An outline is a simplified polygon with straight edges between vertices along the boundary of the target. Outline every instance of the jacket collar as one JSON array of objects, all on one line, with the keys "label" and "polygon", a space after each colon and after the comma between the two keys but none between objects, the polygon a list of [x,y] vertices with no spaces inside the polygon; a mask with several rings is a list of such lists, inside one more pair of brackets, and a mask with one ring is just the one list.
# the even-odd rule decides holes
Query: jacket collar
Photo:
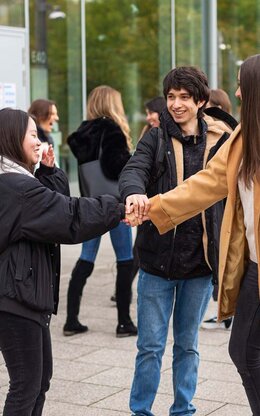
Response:
[{"label": "jacket collar", "polygon": [[205,140],[207,133],[207,124],[203,118],[198,119],[199,129],[199,135],[195,135],[183,136],[183,135],[179,126],[173,119],[168,110],[169,109],[164,109],[160,117],[160,121],[162,125],[163,130],[167,130],[166,131],[169,137],[171,137],[175,138],[181,142],[183,144],[190,144],[199,143]]},{"label": "jacket collar", "polygon": [[17,173],[24,174],[29,176],[34,177],[30,172],[21,166],[9,159],[3,156],[2,156],[0,160],[0,174],[11,173]]}]

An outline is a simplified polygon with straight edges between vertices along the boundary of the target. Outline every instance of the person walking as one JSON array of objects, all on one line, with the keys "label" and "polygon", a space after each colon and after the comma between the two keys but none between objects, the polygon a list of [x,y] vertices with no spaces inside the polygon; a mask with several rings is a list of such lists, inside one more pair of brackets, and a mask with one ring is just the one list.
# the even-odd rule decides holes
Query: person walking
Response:
[{"label": "person walking", "polygon": [[[150,205],[149,217],[161,234],[168,234],[170,230],[178,228],[180,223],[198,214],[223,198],[227,197],[221,230],[219,266],[219,282],[218,317],[220,321],[234,315],[229,346],[229,353],[240,375],[252,412],[254,416],[260,415],[260,330],[260,244],[259,237],[260,203],[260,128],[259,118],[260,98],[259,90],[260,80],[260,54],[249,57],[243,62],[238,73],[238,86],[235,96],[241,100],[241,123],[236,129],[230,138],[209,162],[205,169],[188,179],[180,186],[164,194],[155,196],[149,200],[144,210],[135,205],[135,215],[142,217],[142,211],[146,214]],[[136,217],[134,222],[139,222]]]},{"label": "person walking", "polygon": [[[101,146],[102,152],[100,161],[103,172],[110,179],[117,180],[122,169],[130,157],[131,142],[129,126],[125,114],[120,93],[109,86],[102,85],[93,89],[88,98],[87,109],[87,120],[82,122],[77,131],[68,136],[68,143],[79,165],[98,159]],[[133,257],[132,248],[132,232],[127,225],[121,223],[109,233],[117,261],[116,294],[118,321],[116,332],[117,337],[133,336],[137,334],[137,329],[130,316]],[[80,303],[84,287],[88,278],[92,273],[101,240],[100,236],[83,243],[81,254],[72,272],[67,295],[67,318],[63,330],[65,337],[88,331],[88,327],[80,323],[78,317],[80,309]]]},{"label": "person walking", "polygon": [[[8,392],[3,411],[3,416],[38,416],[42,415],[46,392],[49,388],[52,375],[52,356],[51,339],[49,327],[52,313],[57,313],[59,284],[59,273],[60,265],[57,261],[53,248],[62,243],[67,244],[79,243],[87,239],[91,239],[117,226],[124,215],[124,206],[113,197],[108,195],[95,199],[69,197],[63,194],[68,191],[68,182],[65,173],[54,165],[54,152],[52,146],[41,152],[41,142],[38,138],[36,125],[33,119],[24,111],[5,108],[0,111],[0,191],[1,195],[0,212],[0,276],[0,347],[10,379]],[[39,168],[34,174],[35,167],[40,161],[41,153],[42,157]]]},{"label": "person walking", "polygon": [[[223,203],[219,203],[204,215],[188,221],[176,230],[161,236],[151,222],[146,222],[139,227],[139,238],[137,244],[140,261],[140,271],[138,285],[138,335],[137,346],[138,350],[135,366],[135,372],[130,395],[130,408],[133,414],[152,416],[152,407],[159,384],[162,359],[165,349],[170,318],[173,313],[173,331],[174,337],[172,378],[174,398],[169,415],[192,415],[196,410],[192,402],[197,383],[199,359],[198,344],[198,331],[212,293],[212,273],[216,279],[216,260],[218,245],[218,231],[223,210]],[[120,176],[119,185],[122,198],[126,202],[127,212],[133,207],[144,209],[150,197],[158,193],[162,193],[175,187],[184,180],[204,167],[208,159],[214,155],[229,136],[231,129],[223,122],[204,115],[203,111],[209,98],[210,92],[206,76],[200,69],[190,66],[174,68],[163,80],[163,92],[167,102],[167,107],[162,113],[160,119],[160,128],[153,128],[139,141],[136,151],[123,170]]]}]

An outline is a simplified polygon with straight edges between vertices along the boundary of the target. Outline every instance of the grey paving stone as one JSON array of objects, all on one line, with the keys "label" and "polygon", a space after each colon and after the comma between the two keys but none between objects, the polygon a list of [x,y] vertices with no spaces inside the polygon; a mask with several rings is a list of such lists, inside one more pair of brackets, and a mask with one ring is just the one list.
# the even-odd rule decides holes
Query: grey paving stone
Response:
[{"label": "grey paving stone", "polygon": [[252,416],[252,413],[249,407],[243,406],[228,405],[230,404],[226,405],[225,405],[216,411],[215,411],[210,415],[215,416]]},{"label": "grey paving stone", "polygon": [[61,386],[60,380],[53,379],[50,391],[48,393],[48,399],[53,400],[60,402],[78,405],[83,405],[87,406],[98,402],[108,397],[112,396],[120,390],[119,388],[105,386],[88,384],[79,382],[74,382],[63,380]]},{"label": "grey paving stone", "polygon": [[[71,381],[82,381],[91,379],[93,375],[97,375],[101,374],[106,371],[110,367],[89,363],[85,363],[73,361],[64,360],[56,359],[55,362],[53,378],[57,379]],[[111,384],[114,386],[116,384]]]},{"label": "grey paving stone", "polygon": [[207,380],[198,385],[195,397],[201,399],[205,399],[208,400],[209,396],[211,400],[226,403],[233,404],[248,405],[247,399],[242,384],[238,384],[237,382],[231,382],[221,381]]}]

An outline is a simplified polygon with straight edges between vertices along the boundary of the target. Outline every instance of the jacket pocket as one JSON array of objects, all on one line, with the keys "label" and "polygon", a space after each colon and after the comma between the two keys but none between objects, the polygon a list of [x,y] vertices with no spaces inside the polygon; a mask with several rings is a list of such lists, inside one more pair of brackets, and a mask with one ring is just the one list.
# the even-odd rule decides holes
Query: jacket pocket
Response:
[{"label": "jacket pocket", "polygon": [[31,244],[29,241],[23,240],[10,246],[4,256],[0,255],[0,297],[4,296],[15,299],[22,304],[33,310],[41,312],[49,311],[53,311],[54,305],[52,279],[52,269],[51,264],[48,260],[49,257],[48,246],[41,244]]},{"label": "jacket pocket", "polygon": [[20,242],[19,245],[18,255],[16,265],[16,271],[14,280],[15,286],[15,290],[17,298],[20,302],[34,310],[39,311],[52,311],[54,307],[52,276],[52,270],[51,261],[48,261],[49,257],[49,253],[48,246],[40,243],[31,245],[31,243],[26,241],[27,242]]}]

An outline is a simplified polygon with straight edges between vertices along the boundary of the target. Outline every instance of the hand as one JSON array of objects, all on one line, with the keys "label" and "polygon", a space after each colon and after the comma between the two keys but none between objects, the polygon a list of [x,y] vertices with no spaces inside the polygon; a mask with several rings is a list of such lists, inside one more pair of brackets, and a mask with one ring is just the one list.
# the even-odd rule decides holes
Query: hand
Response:
[{"label": "hand", "polygon": [[144,221],[149,220],[149,217],[147,216],[143,216],[142,219],[136,217],[134,213],[134,212],[131,213],[126,215],[125,219],[123,221],[124,223],[133,227],[136,226],[141,225]]},{"label": "hand", "polygon": [[55,157],[54,150],[52,145],[48,145],[48,147],[44,147],[42,151],[42,156],[41,163],[48,167],[53,167],[55,163]]},{"label": "hand", "polygon": [[125,210],[126,214],[130,214],[130,213],[134,212],[135,217],[141,219],[142,219],[144,215],[146,217],[150,208],[150,204],[149,200],[146,195],[138,194],[132,194],[134,195],[129,195],[126,199],[126,208]]}]

